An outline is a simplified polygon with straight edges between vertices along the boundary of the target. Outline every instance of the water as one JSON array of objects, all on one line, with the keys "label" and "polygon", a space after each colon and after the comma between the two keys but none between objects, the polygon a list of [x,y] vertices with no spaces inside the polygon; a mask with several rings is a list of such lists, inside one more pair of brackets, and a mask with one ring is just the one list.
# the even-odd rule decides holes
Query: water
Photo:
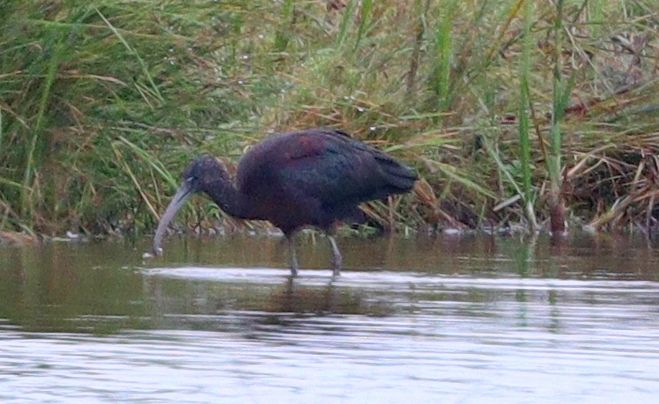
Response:
[{"label": "water", "polygon": [[340,239],[347,269],[333,282],[326,267],[330,255],[325,240],[302,239],[300,249],[301,276],[292,282],[285,267],[286,249],[279,239],[238,237],[210,240],[167,240],[165,258],[142,263],[148,241],[134,245],[119,243],[52,244],[41,248],[0,247],[0,402],[400,402],[656,402],[659,391],[659,248],[642,240],[583,236],[557,242],[481,236],[408,239]]}]

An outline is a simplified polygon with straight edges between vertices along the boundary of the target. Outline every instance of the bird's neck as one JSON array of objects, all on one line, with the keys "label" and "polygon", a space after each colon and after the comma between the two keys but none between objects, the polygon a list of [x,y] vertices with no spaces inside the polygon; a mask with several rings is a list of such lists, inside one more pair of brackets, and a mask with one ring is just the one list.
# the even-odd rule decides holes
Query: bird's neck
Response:
[{"label": "bird's neck", "polygon": [[227,179],[220,179],[209,184],[209,185],[204,191],[223,211],[233,217],[243,219],[250,219],[253,215],[252,213],[251,200],[241,193],[237,189],[233,182]]}]

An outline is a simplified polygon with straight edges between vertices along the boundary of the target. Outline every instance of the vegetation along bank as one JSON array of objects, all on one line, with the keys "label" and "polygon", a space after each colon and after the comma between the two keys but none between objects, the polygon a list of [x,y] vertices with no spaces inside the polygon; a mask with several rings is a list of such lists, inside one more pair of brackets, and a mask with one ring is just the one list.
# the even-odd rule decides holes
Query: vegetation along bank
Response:
[{"label": "vegetation along bank", "polygon": [[[25,234],[61,235],[67,233],[138,235],[151,233],[178,183],[181,171],[191,158],[205,151],[221,157],[231,167],[249,146],[269,133],[319,126],[338,127],[414,166],[421,176],[414,193],[364,206],[371,225],[387,229],[500,228],[512,225],[558,231],[585,225],[600,230],[656,228],[659,217],[659,15],[653,0],[456,1],[412,0],[218,1],[0,1],[0,230],[5,238]],[[231,229],[262,226],[258,223],[236,223],[209,201],[198,198],[179,219],[179,226]]]}]

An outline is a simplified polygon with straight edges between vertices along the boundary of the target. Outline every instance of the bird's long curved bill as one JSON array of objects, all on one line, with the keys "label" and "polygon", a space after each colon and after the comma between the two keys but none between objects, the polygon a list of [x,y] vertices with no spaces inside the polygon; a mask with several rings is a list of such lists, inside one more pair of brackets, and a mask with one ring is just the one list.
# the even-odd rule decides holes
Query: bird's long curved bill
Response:
[{"label": "bird's long curved bill", "polygon": [[162,215],[155,234],[153,242],[153,253],[156,255],[160,255],[162,251],[161,246],[162,239],[169,224],[176,214],[193,193],[188,183],[184,181],[179,188],[173,198],[163,215]]}]

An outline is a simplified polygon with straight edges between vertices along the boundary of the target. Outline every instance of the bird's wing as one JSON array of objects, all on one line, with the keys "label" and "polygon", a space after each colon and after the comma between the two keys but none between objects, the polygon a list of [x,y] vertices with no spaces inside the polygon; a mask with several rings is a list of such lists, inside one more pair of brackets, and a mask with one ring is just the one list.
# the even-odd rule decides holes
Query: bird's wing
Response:
[{"label": "bird's wing", "polygon": [[278,182],[293,192],[300,193],[305,196],[317,198],[325,206],[353,204],[369,200],[382,198],[392,194],[406,192],[411,189],[417,177],[414,171],[396,161],[388,155],[361,142],[351,139],[346,133],[330,129],[318,129],[290,134],[289,142],[282,142],[281,149],[278,154],[280,163],[271,169]]}]

